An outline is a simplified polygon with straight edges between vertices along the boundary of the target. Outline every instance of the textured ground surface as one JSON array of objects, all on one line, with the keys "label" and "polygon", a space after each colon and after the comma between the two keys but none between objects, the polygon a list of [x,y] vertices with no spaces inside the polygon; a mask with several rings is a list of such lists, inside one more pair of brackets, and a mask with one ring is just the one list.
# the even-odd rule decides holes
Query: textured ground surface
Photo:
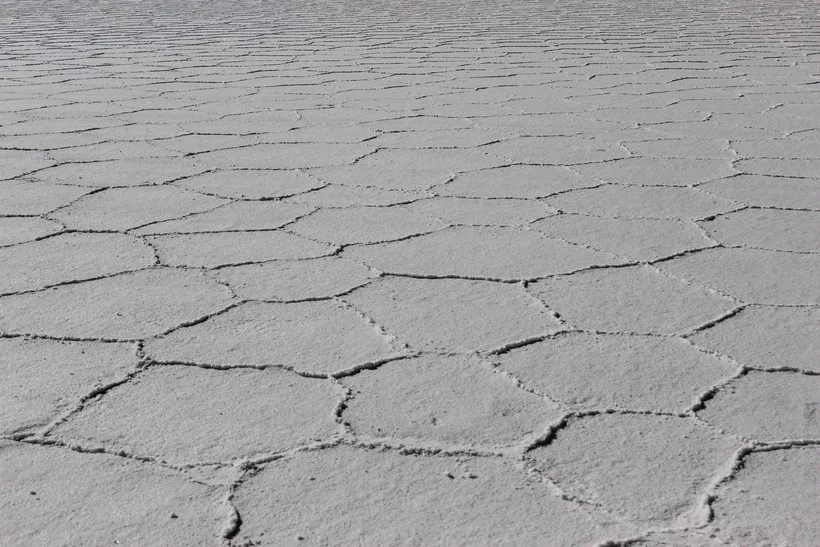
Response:
[{"label": "textured ground surface", "polygon": [[820,30],[816,4],[790,1],[348,2],[3,2],[0,19],[0,542],[4,545],[291,545],[485,544],[818,545],[820,453]]}]

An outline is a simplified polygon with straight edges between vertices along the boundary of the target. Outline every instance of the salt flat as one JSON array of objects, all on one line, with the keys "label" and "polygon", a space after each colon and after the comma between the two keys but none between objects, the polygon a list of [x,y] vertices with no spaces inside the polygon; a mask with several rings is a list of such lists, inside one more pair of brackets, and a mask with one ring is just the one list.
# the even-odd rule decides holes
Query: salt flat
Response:
[{"label": "salt flat", "polygon": [[366,1],[1,1],[0,19],[0,545],[791,545],[820,545],[820,328],[820,12],[813,2],[640,0]]}]

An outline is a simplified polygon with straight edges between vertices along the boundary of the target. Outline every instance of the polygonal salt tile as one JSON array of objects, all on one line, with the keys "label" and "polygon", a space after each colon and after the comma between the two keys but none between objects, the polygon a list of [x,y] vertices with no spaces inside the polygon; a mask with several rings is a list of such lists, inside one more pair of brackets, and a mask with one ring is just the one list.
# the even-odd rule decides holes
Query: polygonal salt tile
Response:
[{"label": "polygonal salt tile", "polygon": [[3,489],[0,493],[0,508],[5,518],[0,530],[6,543],[20,545],[60,544],[65,545],[114,544],[138,545],[159,544],[166,542],[208,544],[214,541],[228,517],[228,508],[221,505],[220,499],[225,494],[216,489],[188,480],[183,474],[158,465],[105,454],[87,454],[63,448],[5,441],[0,441],[0,456],[3,462]]},{"label": "polygonal salt tile", "polygon": [[547,137],[518,137],[501,142],[481,147],[482,151],[516,162],[546,165],[575,165],[588,163],[603,162],[626,157],[630,155],[618,143],[607,140],[583,137],[557,136]]},{"label": "polygonal salt tile", "polygon": [[416,348],[434,351],[452,351],[465,352],[495,349],[506,344],[545,334],[560,327],[548,311],[515,285],[481,281],[454,279],[423,279],[391,277],[381,279],[346,296],[345,300],[362,310],[376,323]]},{"label": "polygonal salt tile", "polygon": [[783,131],[738,126],[707,121],[697,121],[695,122],[676,122],[660,124],[650,126],[652,130],[662,134],[678,138],[687,138],[709,140],[744,140],[773,139],[781,136]]},{"label": "polygonal salt tile", "polygon": [[308,172],[320,180],[333,184],[392,190],[420,191],[448,181],[453,174],[445,168],[436,169],[423,166],[410,168],[406,167],[393,168],[388,165],[365,165],[361,161],[353,165],[347,165],[329,168],[312,169]]},{"label": "polygonal salt tile", "polygon": [[[777,104],[770,99],[767,100],[765,94],[756,94],[752,95],[748,95],[739,98],[734,95],[730,97],[720,98],[711,98],[703,97],[688,99],[677,104],[680,108],[695,109],[702,112],[723,113],[741,113],[747,116],[751,114],[759,114],[771,108]],[[758,67],[747,67],[745,65],[743,70],[751,70]]]},{"label": "polygonal salt tile", "polygon": [[185,129],[193,133],[227,135],[246,135],[284,131],[291,129],[299,125],[299,117],[296,112],[279,110],[257,112],[243,114],[229,115],[216,120],[186,121],[180,125]]},{"label": "polygonal salt tile", "polygon": [[73,184],[88,187],[122,187],[143,185],[160,184],[206,171],[206,169],[190,159],[174,157],[175,158],[152,158],[148,161],[142,158],[132,159],[122,159],[81,163],[66,163],[39,171],[36,176],[38,180],[53,183]]},{"label": "polygonal salt tile", "polygon": [[820,535],[820,523],[816,517],[816,509],[820,504],[820,488],[817,477],[817,470],[820,466],[820,450],[816,447],[795,448],[754,452],[745,457],[741,466],[730,480],[722,482],[717,489],[715,499],[712,503],[714,514],[713,526],[718,536],[732,545],[814,545]]},{"label": "polygonal salt tile", "polygon": [[[373,121],[374,122],[367,122],[367,126],[378,130],[387,135],[405,135],[409,133],[432,133],[438,131],[453,131],[473,128],[473,122],[470,119],[417,115],[397,119]],[[384,144],[378,144],[377,140],[377,146],[381,148],[390,148],[391,146]],[[423,148],[423,146],[412,146],[409,148]]]},{"label": "polygonal salt tile", "polygon": [[459,103],[452,103],[454,104],[442,105],[435,104],[416,110],[421,114],[444,117],[463,118],[489,116],[504,114],[510,112],[502,106],[497,104]]},{"label": "polygonal salt tile", "polygon": [[820,151],[818,150],[817,141],[808,140],[804,141],[795,139],[770,139],[758,141],[735,141],[731,143],[732,147],[740,157],[753,158],[765,158],[820,159]]},{"label": "polygonal salt tile", "polygon": [[373,451],[341,446],[331,449],[298,453],[291,457],[270,462],[261,473],[238,487],[233,500],[244,522],[237,540],[289,542],[295,537],[304,537],[306,543],[359,543],[376,545],[405,544],[441,545],[502,543],[511,541],[523,544],[591,544],[609,537],[632,534],[637,529],[600,513],[577,507],[551,494],[543,484],[531,478],[513,462],[499,458],[475,458],[460,462],[454,458],[401,454],[395,451]]},{"label": "polygonal salt tile", "polygon": [[627,219],[605,218],[573,214],[562,214],[549,217],[532,224],[533,228],[549,236],[585,245],[625,257],[631,260],[650,261],[691,249],[706,247],[712,244],[693,223],[684,222],[676,220],[650,219]]},{"label": "polygonal salt tile", "polygon": [[640,414],[601,414],[588,417],[570,419],[550,443],[529,453],[538,468],[569,495],[600,506],[608,512],[633,521],[671,525],[691,522],[697,515],[699,499],[705,492],[712,478],[728,461],[740,443],[709,428],[690,418],[664,415]]},{"label": "polygonal salt tile", "polygon": [[288,226],[288,230],[308,238],[337,244],[374,243],[399,239],[444,228],[446,224],[439,220],[398,207],[352,207],[341,209],[326,209],[315,212]]},{"label": "polygonal salt tile", "polygon": [[133,345],[129,344],[60,341],[43,339],[3,338],[0,342],[0,370],[4,380],[0,391],[0,433],[4,434],[45,425],[62,413],[75,408],[83,398],[102,387],[124,379],[134,370],[137,363]]},{"label": "polygonal salt tile", "polygon": [[776,114],[777,113],[783,116],[793,116],[803,118],[807,118],[815,121],[820,113],[820,107],[812,101],[808,102],[786,104],[778,106]]},{"label": "polygonal salt tile", "polygon": [[106,142],[49,151],[49,156],[59,163],[91,162],[128,159],[147,161],[162,157],[169,157],[180,156],[177,152],[169,150],[151,142]]},{"label": "polygonal salt tile", "polygon": [[278,231],[257,231],[250,232],[194,233],[188,234],[147,236],[148,240],[156,249],[163,264],[177,266],[214,267],[272,260],[312,258],[331,254],[336,249],[332,246],[312,241],[296,235]]},{"label": "polygonal salt tile", "polygon": [[531,439],[541,433],[545,426],[559,417],[559,411],[539,397],[516,386],[512,380],[494,372],[487,365],[465,356],[446,356],[427,355],[416,358],[393,361],[373,370],[363,371],[342,381],[356,394],[348,403],[343,416],[356,434],[375,438],[390,437],[406,442],[411,440],[431,441],[460,446],[506,447]]},{"label": "polygonal salt tile", "polygon": [[736,367],[697,350],[682,340],[670,338],[622,335],[598,335],[578,333],[564,333],[535,344],[516,349],[496,357],[502,368],[510,372],[525,385],[556,400],[578,409],[605,409],[609,408],[658,410],[672,412],[683,412],[708,388],[737,371]]},{"label": "polygonal salt tile", "polygon": [[201,121],[209,120],[216,117],[212,114],[178,108],[173,110],[157,109],[146,109],[134,112],[123,113],[115,117],[128,123],[147,123],[152,124],[157,123],[164,124],[168,123],[188,125]]},{"label": "polygonal salt tile", "polygon": [[383,189],[381,188],[347,186],[328,184],[322,188],[290,197],[287,202],[304,204],[314,207],[337,207],[368,206],[388,206],[412,202],[429,196],[429,194],[413,191]]},{"label": "polygonal salt tile", "polygon": [[423,170],[443,172],[450,174],[461,171],[476,170],[503,165],[504,161],[485,153],[482,147],[482,151],[470,150],[457,150],[437,149],[415,150],[382,149],[360,160],[357,165],[376,167],[381,168],[386,171],[402,171]]},{"label": "polygonal salt tile", "polygon": [[664,219],[700,219],[737,208],[737,204],[694,189],[675,187],[649,187],[605,185],[595,188],[578,190],[547,198],[544,200],[547,205],[568,212],[588,213],[601,216]]},{"label": "polygonal salt tile", "polygon": [[513,199],[477,199],[440,197],[440,198],[421,200],[407,206],[407,209],[438,218],[450,224],[496,226],[521,226],[543,217],[549,213],[543,204],[527,200]]},{"label": "polygonal salt tile", "polygon": [[343,256],[362,261],[382,271],[399,274],[443,276],[455,276],[512,280],[541,277],[558,273],[569,272],[595,265],[605,265],[623,262],[606,254],[544,237],[532,231],[499,227],[455,227],[397,242],[346,248]]},{"label": "polygonal salt tile", "polygon": [[221,268],[215,272],[216,277],[229,285],[234,292],[242,298],[264,300],[292,301],[323,298],[327,298],[345,293],[369,282],[373,279],[368,268],[361,264],[338,257],[326,257],[322,258],[290,261],[278,261]]},{"label": "polygonal salt tile", "polygon": [[820,304],[820,283],[815,282],[820,278],[820,254],[800,254],[753,249],[715,248],[676,258],[658,265],[661,269],[673,275],[697,282],[750,303],[786,305]]},{"label": "polygonal salt tile", "polygon": [[626,184],[632,184],[656,186],[686,186],[726,177],[734,174],[730,162],[721,160],[658,158],[635,157],[604,163],[575,167],[581,174],[608,182]]},{"label": "polygonal salt tile", "polygon": [[62,230],[63,228],[61,224],[55,221],[37,217],[0,217],[0,246],[12,245],[34,240],[53,234]]},{"label": "polygonal salt tile", "polygon": [[[587,76],[583,76],[584,80],[576,80],[576,85],[565,88],[570,93],[574,93],[572,100],[586,106],[587,111],[603,108],[619,108],[623,109],[650,108],[660,110],[668,107],[679,100],[661,93],[649,94],[643,92],[639,94],[630,94],[613,92],[606,90],[597,92],[593,89],[589,89],[590,83]],[[577,90],[579,83],[583,87],[583,91]],[[641,84],[641,89],[646,89],[648,84]]]},{"label": "polygonal salt tile", "polygon": [[[38,117],[45,117],[55,120],[77,119],[98,120],[102,121],[107,117],[113,118],[121,114],[129,113],[130,109],[123,105],[121,101],[126,98],[122,95],[117,95],[116,91],[101,88],[94,90],[87,89],[58,93],[61,98],[75,97],[81,99],[77,102],[38,109],[32,112]],[[134,98],[139,95],[146,96],[135,92],[128,98]],[[112,95],[102,96],[104,91],[110,91]],[[120,118],[112,119],[110,123],[118,123]],[[93,125],[109,125],[96,123]],[[79,82],[74,80],[73,85]],[[57,133],[64,135],[68,133]]]},{"label": "polygonal salt tile", "polygon": [[230,304],[233,298],[225,287],[201,274],[184,270],[163,268],[146,270],[56,287],[47,291],[3,297],[0,301],[0,330],[9,333],[25,334],[30,333],[59,337],[94,339],[137,339],[154,335],[181,324],[214,313]]},{"label": "polygonal salt tile", "polygon": [[50,436],[79,446],[103,446],[133,454],[158,458],[174,463],[212,462],[254,457],[266,453],[278,452],[333,436],[337,427],[334,410],[342,396],[342,391],[326,380],[308,379],[280,369],[256,370],[216,370],[182,366],[153,366],[129,382],[113,389],[51,432]]},{"label": "polygonal salt tile", "polygon": [[150,186],[146,187],[108,189],[83,197],[70,205],[50,214],[50,216],[65,223],[69,228],[81,230],[127,230],[139,226],[208,210],[227,202],[222,199],[198,194],[170,186]]},{"label": "polygonal salt tile", "polygon": [[236,149],[222,150],[201,153],[196,156],[197,161],[214,168],[223,169],[294,169],[349,164],[358,158],[372,151],[372,147],[361,144],[298,143],[300,144],[259,144]]},{"label": "polygonal salt tile", "polygon": [[129,270],[135,270],[153,265],[155,261],[154,253],[150,247],[135,237],[121,234],[107,233],[65,233],[37,241],[0,249],[0,294],[31,290],[66,282],[106,276]]},{"label": "polygonal salt tile", "polygon": [[373,137],[379,136],[379,132],[369,128],[358,125],[339,126],[335,125],[314,125],[305,127],[300,127],[274,134],[265,134],[259,136],[260,141],[270,143],[276,142],[291,143],[358,143],[366,141],[372,141]]},{"label": "polygonal salt tile", "polygon": [[355,312],[333,301],[294,303],[247,303],[193,326],[179,329],[160,339],[149,341],[146,345],[146,352],[159,361],[188,362],[218,366],[278,366],[314,375],[332,374],[400,355],[391,345],[389,337],[380,333]]},{"label": "polygonal salt tile", "polygon": [[89,193],[90,189],[81,187],[55,184],[47,184],[28,181],[0,181],[0,215],[38,215],[47,213],[57,208],[65,205]]},{"label": "polygonal salt tile", "polygon": [[772,209],[748,209],[719,216],[711,220],[702,222],[701,225],[714,239],[727,246],[743,246],[777,250],[811,252],[820,252],[820,212],[808,211],[795,211]]},{"label": "polygonal salt tile", "polygon": [[[623,147],[627,147],[627,143],[655,141],[659,136],[646,126],[639,127],[629,126],[628,127],[619,129],[611,129],[603,131],[596,131],[594,135],[600,139],[618,143]],[[634,157],[631,153],[629,156]]]},{"label": "polygonal salt tile", "polygon": [[[389,113],[363,108],[358,108],[342,106],[327,107],[307,108],[300,112],[300,122],[311,125],[324,124],[334,124],[361,123],[378,120],[388,119],[392,117]],[[324,100],[321,104],[328,104]]]},{"label": "polygonal salt tile", "polygon": [[[527,115],[512,115],[485,117],[477,120],[477,124],[483,128],[491,128],[510,136],[536,136],[540,137],[578,135],[583,135],[608,129],[617,129],[625,124],[601,121],[561,112],[542,113]],[[522,103],[509,103],[514,108]],[[524,110],[532,110],[525,106]]]},{"label": "polygonal salt tile", "polygon": [[278,228],[310,212],[311,208],[305,205],[286,203],[279,201],[242,201],[227,204],[205,212],[192,214],[179,219],[154,223],[135,230],[131,233],[143,235],[160,234],[235,231],[247,231],[270,230]]},{"label": "polygonal salt tile", "polygon": [[820,372],[820,362],[817,358],[820,353],[820,310],[813,308],[782,308],[749,306],[736,315],[690,337],[693,342],[700,346],[726,354],[748,367],[766,368],[794,368]]},{"label": "polygonal salt tile", "polygon": [[[563,98],[568,95],[572,95],[572,91],[555,86],[541,85],[535,86],[503,85],[501,79],[495,81],[495,85],[486,86],[479,89],[458,89],[454,92],[434,97],[434,104],[455,104],[459,103],[476,104],[497,103],[495,107],[499,108],[498,103],[504,105],[518,99],[548,99]],[[442,68],[446,66],[446,70],[457,72],[468,73],[469,69],[457,67],[452,63],[441,63]],[[513,60],[507,56],[506,61],[527,63],[536,61],[531,57],[524,59],[520,58]],[[470,62],[466,56],[460,56],[460,62]],[[481,69],[479,76],[487,76],[486,69]],[[462,86],[472,87],[471,83],[463,82]],[[512,114],[508,110],[500,114]],[[547,81],[555,81],[551,78]]]},{"label": "polygonal salt tile", "polygon": [[324,183],[299,171],[293,170],[275,170],[271,171],[261,170],[217,170],[176,181],[174,185],[182,187],[205,194],[229,198],[256,200],[272,199],[290,196],[313,190],[322,187]]},{"label": "polygonal salt tile", "polygon": [[705,408],[697,412],[700,417],[722,429],[757,441],[772,442],[795,439],[815,439],[820,437],[820,376],[789,372],[769,372],[751,371],[718,390],[714,397],[706,401]]},{"label": "polygonal salt tile", "polygon": [[473,129],[454,129],[410,131],[386,133],[368,142],[380,148],[408,148],[413,149],[436,148],[471,148],[500,140],[504,135],[498,132],[472,128]]},{"label": "polygonal salt tile", "polygon": [[612,332],[629,332],[671,334],[690,329],[722,316],[736,306],[732,301],[718,296],[702,288],[691,286],[658,273],[645,265],[621,268],[597,269],[543,280],[529,285],[528,289],[571,324],[582,329]]},{"label": "polygonal salt tile", "polygon": [[704,184],[700,188],[711,193],[724,198],[738,201],[756,207],[771,207],[820,209],[820,194],[817,181],[811,179],[777,176],[745,175],[738,176],[722,179]]},{"label": "polygonal salt tile", "polygon": [[598,120],[622,122],[644,125],[649,124],[657,124],[676,121],[698,121],[703,119],[705,114],[697,112],[693,112],[682,110],[675,110],[668,108],[601,108],[584,112],[585,116]]},{"label": "polygonal salt tile", "polygon": [[[518,114],[549,114],[569,112],[573,113],[578,112],[582,112],[586,109],[578,104],[565,99],[544,97],[542,98],[534,98],[514,99],[506,102],[500,105],[486,105],[496,107],[497,111],[489,110],[482,115],[490,116],[504,114],[511,112]],[[518,116],[519,120],[525,116]]]},{"label": "polygonal salt tile", "polygon": [[[43,97],[30,96],[20,96],[12,91],[7,99],[4,95],[4,103],[0,105],[4,118],[4,129],[3,133],[8,135],[23,134],[29,134],[33,131],[26,129],[20,130],[16,130],[15,126],[19,124],[23,124],[28,121],[25,113],[33,109],[44,108],[63,105],[69,102],[65,99],[47,99]],[[33,132],[36,133],[43,127],[42,120],[36,120],[35,125],[39,122],[39,125]],[[46,77],[42,72],[37,72],[37,76]]]},{"label": "polygonal salt tile", "polygon": [[181,154],[196,154],[213,150],[233,148],[254,144],[259,141],[256,136],[213,135],[203,134],[191,134],[155,141],[156,145],[168,150],[174,151]]},{"label": "polygonal salt tile", "polygon": [[55,164],[55,161],[51,159],[44,154],[34,151],[8,150],[0,150],[0,180],[12,179],[20,176],[47,168]]},{"label": "polygonal salt tile", "polygon": [[694,160],[730,160],[734,158],[734,153],[729,148],[729,141],[682,139],[650,140],[646,141],[630,142],[623,143],[635,156],[643,156],[651,158],[670,158]]},{"label": "polygonal salt tile", "polygon": [[[84,146],[101,143],[105,140],[101,137],[88,135],[85,131],[81,133],[57,133],[30,135],[0,136],[0,147],[14,151],[32,151],[47,152],[64,148],[78,146]],[[53,162],[47,165],[53,165]]]},{"label": "polygonal salt tile", "polygon": [[820,159],[789,159],[755,158],[736,161],[734,165],[735,169],[745,174],[758,175],[764,175],[780,177],[791,177],[815,179],[815,184],[820,175]]},{"label": "polygonal salt tile", "polygon": [[572,189],[583,188],[599,184],[598,182],[584,177],[564,167],[551,166],[513,165],[490,169],[460,173],[450,182],[435,188],[438,193],[452,196],[486,198],[537,198]]}]

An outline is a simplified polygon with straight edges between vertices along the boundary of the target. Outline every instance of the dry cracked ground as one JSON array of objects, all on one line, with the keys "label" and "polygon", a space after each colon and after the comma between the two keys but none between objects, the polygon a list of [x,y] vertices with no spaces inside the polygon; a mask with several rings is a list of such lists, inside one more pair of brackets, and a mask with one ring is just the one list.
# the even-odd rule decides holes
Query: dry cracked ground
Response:
[{"label": "dry cracked ground", "polygon": [[419,1],[5,2],[0,9],[0,543],[4,545],[743,545],[819,545],[820,489],[820,20],[817,3],[793,1]]}]

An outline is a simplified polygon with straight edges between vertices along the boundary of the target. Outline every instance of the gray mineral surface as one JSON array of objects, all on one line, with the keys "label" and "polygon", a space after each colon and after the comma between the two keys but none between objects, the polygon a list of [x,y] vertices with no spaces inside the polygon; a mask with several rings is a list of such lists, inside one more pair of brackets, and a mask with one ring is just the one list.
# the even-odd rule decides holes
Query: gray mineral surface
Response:
[{"label": "gray mineral surface", "polygon": [[0,546],[526,546],[820,546],[820,16],[820,3],[808,0],[384,0],[75,0],[0,0]]}]

